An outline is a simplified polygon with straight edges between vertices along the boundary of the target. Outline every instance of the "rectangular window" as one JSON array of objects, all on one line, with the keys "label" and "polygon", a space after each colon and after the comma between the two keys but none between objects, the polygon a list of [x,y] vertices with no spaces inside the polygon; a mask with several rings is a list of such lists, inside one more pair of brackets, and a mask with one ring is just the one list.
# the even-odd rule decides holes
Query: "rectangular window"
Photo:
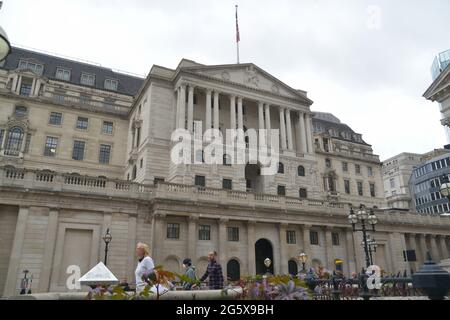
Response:
[{"label": "rectangular window", "polygon": [[47,137],[46,140],[46,142],[44,150],[44,156],[53,157],[56,155],[57,146],[58,142],[58,138],[54,137]]},{"label": "rectangular window", "polygon": [[337,233],[332,233],[332,242],[333,246],[339,246],[340,244],[339,234]]},{"label": "rectangular window", "polygon": [[100,146],[99,155],[99,162],[102,164],[109,164],[110,161],[111,147],[110,145],[101,144]]},{"label": "rectangular window", "polygon": [[55,112],[51,112],[49,120],[49,124],[54,125],[61,125],[62,121],[62,113]]},{"label": "rectangular window", "polygon": [[310,231],[310,244],[313,245],[319,245],[319,243],[318,232],[314,231]]},{"label": "rectangular window", "polygon": [[29,151],[29,149],[31,141],[31,134],[28,133],[26,136],[25,144],[24,149],[24,153],[28,153]]},{"label": "rectangular window", "polygon": [[168,223],[167,226],[167,238],[170,239],[179,239],[179,233],[180,225],[177,223]]},{"label": "rectangular window", "polygon": [[203,240],[208,241],[210,240],[210,226],[208,225],[200,225],[199,228],[199,240]]},{"label": "rectangular window", "polygon": [[239,228],[237,227],[228,227],[227,231],[228,235],[228,241],[238,242],[239,240]]},{"label": "rectangular window", "polygon": [[195,186],[201,187],[205,187],[206,185],[205,176],[196,175],[195,178]]},{"label": "rectangular window", "polygon": [[368,176],[371,177],[373,176],[373,171],[372,167],[367,167],[368,171]]},{"label": "rectangular window", "polygon": [[361,196],[363,196],[363,183],[361,182],[357,182],[358,195]]},{"label": "rectangular window", "polygon": [[355,164],[355,170],[356,174],[360,174],[361,172],[361,168],[359,164]]},{"label": "rectangular window", "polygon": [[87,130],[88,128],[88,118],[82,117],[78,117],[76,125],[76,128],[80,130]]},{"label": "rectangular window", "polygon": [[81,76],[80,83],[84,85],[93,86],[95,85],[95,75],[84,73],[82,73]]},{"label": "rectangular window", "polygon": [[232,190],[232,180],[230,179],[223,179],[222,188],[228,190]]},{"label": "rectangular window", "polygon": [[376,196],[375,189],[375,184],[371,183],[370,184],[370,191],[371,197],[375,197]]},{"label": "rectangular window", "polygon": [[343,172],[348,172],[348,163],[346,162],[342,162],[342,168]]},{"label": "rectangular window", "polygon": [[279,196],[285,196],[286,192],[286,187],[281,185],[278,185],[277,192]]},{"label": "rectangular window", "polygon": [[286,233],[286,240],[287,244],[296,244],[296,235],[295,231],[291,230],[287,230]]},{"label": "rectangular window", "polygon": [[72,159],[75,160],[82,160],[84,159],[85,143],[86,142],[82,141],[75,140],[74,143],[73,148]]},{"label": "rectangular window", "polygon": [[102,129],[102,133],[105,134],[112,134],[113,132],[113,123],[108,121],[103,121]]},{"label": "rectangular window", "polygon": [[55,77],[60,80],[66,81],[70,81],[70,78],[71,74],[70,70],[62,68],[57,68]]},{"label": "rectangular window", "polygon": [[304,199],[308,198],[307,197],[307,189],[305,188],[300,188],[299,191],[299,198]]},{"label": "rectangular window", "polygon": [[344,184],[345,192],[346,194],[350,194],[350,181],[348,180],[344,180]]},{"label": "rectangular window", "polygon": [[22,96],[29,96],[31,93],[32,86],[33,80],[29,78],[23,77],[22,76],[22,80],[19,94]]},{"label": "rectangular window", "polygon": [[325,162],[326,168],[331,168],[331,160],[329,159],[325,159]]},{"label": "rectangular window", "polygon": [[118,80],[112,79],[105,79],[105,81],[104,85],[105,89],[110,90],[116,91],[118,87]]}]

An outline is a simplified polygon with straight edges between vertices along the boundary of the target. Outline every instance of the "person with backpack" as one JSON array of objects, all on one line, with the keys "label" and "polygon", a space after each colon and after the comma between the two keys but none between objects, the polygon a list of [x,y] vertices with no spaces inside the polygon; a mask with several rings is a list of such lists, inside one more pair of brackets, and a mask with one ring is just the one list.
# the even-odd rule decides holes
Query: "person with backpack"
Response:
[{"label": "person with backpack", "polygon": [[[185,269],[185,276],[189,278],[189,279],[193,281],[197,281],[197,279],[194,266],[192,266],[192,262],[190,258],[187,258],[183,260],[183,265]],[[194,283],[184,281],[182,285],[184,291],[185,290],[192,290]]]}]

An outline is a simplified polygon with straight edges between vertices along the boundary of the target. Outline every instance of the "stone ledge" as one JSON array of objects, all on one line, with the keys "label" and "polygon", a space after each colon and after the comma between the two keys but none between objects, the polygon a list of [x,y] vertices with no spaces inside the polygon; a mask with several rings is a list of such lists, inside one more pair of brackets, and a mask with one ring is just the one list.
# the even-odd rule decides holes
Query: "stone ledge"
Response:
[{"label": "stone ledge", "polygon": [[[225,295],[222,290],[204,290],[182,291],[170,291],[160,296],[160,300],[227,300],[236,299],[238,295],[242,294],[242,289],[239,287],[227,290]],[[72,292],[68,293],[39,293],[35,294],[14,296],[7,298],[7,300],[85,300],[89,292]],[[157,295],[152,295],[147,298],[139,298],[142,300],[155,300]]]}]

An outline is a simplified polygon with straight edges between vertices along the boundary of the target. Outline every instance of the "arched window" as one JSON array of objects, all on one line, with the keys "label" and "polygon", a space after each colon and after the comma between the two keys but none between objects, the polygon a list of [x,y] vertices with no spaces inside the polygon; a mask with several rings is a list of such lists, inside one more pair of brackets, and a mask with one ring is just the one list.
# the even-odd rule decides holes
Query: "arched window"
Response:
[{"label": "arched window", "polygon": [[302,166],[298,166],[298,176],[300,176],[304,177],[305,175],[305,168]]},{"label": "arched window", "polygon": [[240,278],[240,265],[238,261],[234,259],[231,259],[227,264],[227,279],[230,281],[238,281]]},{"label": "arched window", "polygon": [[278,173],[280,174],[284,174],[284,164],[281,162],[279,162],[278,165]]},{"label": "arched window", "polygon": [[133,166],[132,175],[132,180],[135,180],[137,176],[137,169],[136,165]]},{"label": "arched window", "polygon": [[13,127],[8,131],[8,135],[6,141],[5,150],[5,154],[7,155],[11,155],[15,156],[19,155],[19,151],[20,152],[24,134],[22,129],[19,127]]},{"label": "arched window", "polygon": [[232,165],[232,160],[230,155],[226,154],[224,154],[223,157],[223,165],[230,166]]},{"label": "arched window", "polygon": [[299,191],[299,198],[304,199],[308,198],[307,197],[307,189],[305,188],[300,188]]}]

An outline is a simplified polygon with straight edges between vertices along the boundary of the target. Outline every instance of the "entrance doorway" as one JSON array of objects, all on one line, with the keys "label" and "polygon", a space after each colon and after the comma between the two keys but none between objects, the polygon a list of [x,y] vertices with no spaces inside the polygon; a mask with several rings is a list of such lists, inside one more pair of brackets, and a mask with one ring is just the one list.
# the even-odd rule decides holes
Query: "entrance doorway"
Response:
[{"label": "entrance doorway", "polygon": [[[259,275],[263,275],[267,273],[268,272],[272,274],[274,274],[274,270],[273,268],[274,264],[273,253],[273,249],[271,243],[266,239],[259,239],[255,244],[255,252],[256,274]],[[264,261],[267,257],[271,260],[271,264],[269,268],[265,267]]]}]

